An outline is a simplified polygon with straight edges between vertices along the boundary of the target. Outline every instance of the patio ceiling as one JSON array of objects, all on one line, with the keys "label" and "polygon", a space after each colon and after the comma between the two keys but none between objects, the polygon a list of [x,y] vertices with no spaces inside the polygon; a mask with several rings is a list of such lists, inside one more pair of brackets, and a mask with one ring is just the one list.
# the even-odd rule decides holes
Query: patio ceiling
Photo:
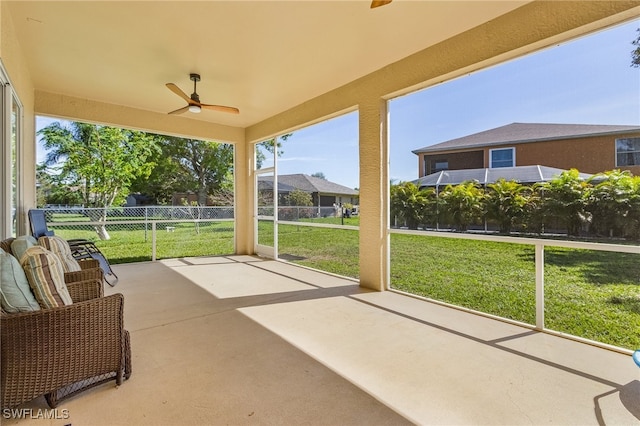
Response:
[{"label": "patio ceiling", "polygon": [[158,1],[9,1],[9,9],[22,51],[28,52],[26,60],[32,82],[36,90],[161,113],[184,107],[184,102],[164,86],[172,81],[190,95],[194,86],[187,75],[193,71],[203,76],[197,88],[202,102],[234,106],[241,110],[239,115],[208,111],[197,114],[185,113],[189,118],[238,127],[248,127],[428,47],[522,6],[529,1],[449,1],[445,2],[398,0],[384,7],[370,9],[368,0],[355,1],[198,1],[192,2]]}]

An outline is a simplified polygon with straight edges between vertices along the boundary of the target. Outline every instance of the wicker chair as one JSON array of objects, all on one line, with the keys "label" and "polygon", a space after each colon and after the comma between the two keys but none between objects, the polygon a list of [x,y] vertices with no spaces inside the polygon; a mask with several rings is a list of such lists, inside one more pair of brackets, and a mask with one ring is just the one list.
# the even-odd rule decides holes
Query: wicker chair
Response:
[{"label": "wicker chair", "polygon": [[118,385],[131,374],[131,358],[129,333],[123,327],[123,296],[119,294],[103,297],[102,270],[98,267],[90,268],[86,265],[87,269],[65,274],[65,282],[74,304],[32,312],[14,313],[9,314],[2,311],[0,315],[0,407],[11,408],[44,395],[50,407],[55,408],[59,401],[85,390],[114,379]]},{"label": "wicker chair", "polygon": [[[76,259],[82,271],[66,272],[64,274],[64,279],[66,284],[73,282],[89,280],[97,280],[103,283],[104,277],[104,272],[98,260],[91,258],[84,259]],[[0,248],[6,252],[13,255],[11,248],[11,243],[16,238],[10,238],[0,241]]]}]

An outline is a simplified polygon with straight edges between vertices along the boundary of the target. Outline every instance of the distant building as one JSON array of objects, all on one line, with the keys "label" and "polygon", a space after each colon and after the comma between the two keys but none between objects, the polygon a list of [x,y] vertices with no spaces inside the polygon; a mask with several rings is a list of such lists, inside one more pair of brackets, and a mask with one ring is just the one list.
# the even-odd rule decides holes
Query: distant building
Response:
[{"label": "distant building", "polygon": [[[331,207],[342,204],[348,203],[356,205],[359,199],[359,194],[357,190],[323,179],[303,174],[291,174],[287,175],[278,175],[278,184],[279,200],[282,202],[287,195],[296,189],[310,194],[312,198],[314,206],[323,207]],[[260,189],[264,189],[273,188],[273,177],[265,176],[259,178],[258,184]]]},{"label": "distant building", "polygon": [[615,169],[629,170],[636,175],[640,175],[640,126],[560,124],[525,123],[514,123],[507,125],[429,146],[412,151],[419,159],[419,178],[445,170],[484,169],[493,169],[540,165],[560,169],[577,169],[581,172],[592,174]]}]

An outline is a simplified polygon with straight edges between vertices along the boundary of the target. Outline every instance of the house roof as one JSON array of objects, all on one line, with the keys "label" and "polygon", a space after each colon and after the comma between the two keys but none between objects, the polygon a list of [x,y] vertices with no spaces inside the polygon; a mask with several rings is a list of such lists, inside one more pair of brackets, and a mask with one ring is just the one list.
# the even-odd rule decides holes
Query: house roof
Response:
[{"label": "house roof", "polygon": [[412,151],[415,154],[429,152],[507,144],[512,144],[543,141],[589,137],[612,134],[640,132],[640,126],[622,125],[601,125],[567,124],[527,123],[512,123],[507,125],[428,146]]},{"label": "house roof", "polygon": [[[261,191],[265,191],[269,190],[273,191],[273,181],[272,177],[259,177],[258,182],[258,189]],[[278,181],[278,193],[284,194],[289,193],[295,190],[296,188],[289,185],[284,184]]]},{"label": "house roof", "polygon": [[[294,189],[298,189],[307,192],[311,193],[315,192],[323,194],[350,195],[358,195],[358,191],[348,187],[323,179],[303,174],[290,174],[288,175],[278,175],[278,186],[280,191],[283,188],[290,188],[289,192]],[[265,181],[272,182],[272,177],[265,176],[259,178],[259,181]]]},{"label": "house roof", "polygon": [[[487,168],[455,170],[446,170],[428,175],[411,182],[420,187],[431,187],[451,185],[456,185],[468,181],[476,181],[481,184],[487,184],[494,183],[501,178],[508,180],[514,180],[521,183],[532,183],[549,181],[558,176],[565,170],[556,168],[538,165],[531,166],[522,166],[499,168]],[[584,173],[580,173],[581,179],[587,179],[593,175]]]}]

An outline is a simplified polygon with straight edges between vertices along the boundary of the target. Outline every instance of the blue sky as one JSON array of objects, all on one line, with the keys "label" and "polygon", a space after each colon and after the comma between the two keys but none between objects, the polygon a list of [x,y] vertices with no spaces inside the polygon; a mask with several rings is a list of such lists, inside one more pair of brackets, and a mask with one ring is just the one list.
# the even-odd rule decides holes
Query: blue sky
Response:
[{"label": "blue sky", "polygon": [[[408,95],[390,101],[390,178],[396,181],[415,180],[418,176],[418,158],[410,151],[426,146],[515,122],[640,125],[640,69],[631,67],[631,41],[636,38],[640,19],[557,46]],[[283,145],[284,153],[278,162],[278,174],[322,172],[328,180],[353,188],[358,187],[358,116],[355,112],[296,131]],[[51,119],[38,118],[37,128],[48,124]]]},{"label": "blue sky", "polygon": [[[390,178],[399,181],[418,179],[418,157],[410,151],[426,146],[515,122],[640,125],[640,69],[631,67],[631,41],[636,38],[640,20],[632,22],[557,46],[408,95],[390,101]],[[357,112],[297,131],[283,145],[284,153],[278,164],[280,174],[322,172],[329,180],[351,187],[358,187],[358,147]]]}]

